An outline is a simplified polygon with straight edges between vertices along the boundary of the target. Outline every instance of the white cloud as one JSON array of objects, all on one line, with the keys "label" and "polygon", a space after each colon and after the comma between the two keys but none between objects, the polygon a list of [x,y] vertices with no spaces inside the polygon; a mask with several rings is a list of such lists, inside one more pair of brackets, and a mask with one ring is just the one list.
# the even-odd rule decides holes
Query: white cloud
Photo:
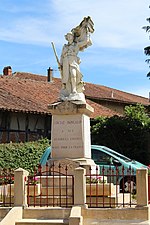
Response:
[{"label": "white cloud", "polygon": [[48,42],[48,38],[49,38],[45,31],[43,32],[45,28],[44,27],[45,23],[46,25],[46,21],[38,20],[36,20],[32,18],[28,18],[20,20],[16,20],[12,22],[12,26],[8,27],[7,31],[4,27],[2,28],[0,28],[0,34],[1,40],[4,40],[12,42],[25,43],[37,44],[38,43],[44,45]]},{"label": "white cloud", "polygon": [[[7,1],[7,7],[4,7],[6,2],[2,0],[1,7],[2,12],[6,8],[9,12],[10,20],[1,20],[0,25],[0,39],[9,41],[44,45],[49,43],[52,39],[61,46],[65,40],[64,39],[64,34],[80,23],[83,17],[90,15],[95,23],[95,32],[93,35],[93,41],[95,46],[102,47],[125,48],[141,48],[146,42],[147,38],[145,33],[142,29],[146,22],[145,20],[147,16],[146,13],[148,9],[147,1],[145,0],[108,0],[95,1],[87,0],[80,1],[80,0],[58,0],[48,0],[44,2],[40,0],[33,3],[31,0],[29,4],[25,4],[26,1],[21,1],[25,5],[17,4],[18,0],[14,1],[14,4],[10,5],[10,1]],[[19,9],[21,12],[18,17]]]},{"label": "white cloud", "polygon": [[56,12],[58,12],[58,17],[61,18],[62,27],[65,23],[67,28],[77,25],[76,23],[81,20],[84,16],[89,15],[92,17],[95,24],[95,31],[93,39],[96,45],[100,47],[104,47],[127,48],[133,47],[134,48],[140,48],[146,38],[142,27],[145,23],[145,17],[147,17],[146,12],[149,10],[147,4],[146,0],[141,1],[133,0],[132,1],[126,0],[109,0],[97,1],[93,3],[91,0],[84,1],[76,0],[71,1],[71,4],[69,4],[69,0],[56,0],[58,1],[53,1]]},{"label": "white cloud", "polygon": [[[148,6],[147,0],[99,0],[95,1],[87,0],[39,0],[35,1],[27,0],[1,0],[0,9],[0,40],[16,43],[34,44],[41,46],[51,46],[51,41],[55,42],[58,53],[60,56],[61,48],[65,41],[64,35],[74,27],[78,25],[85,16],[91,16],[95,24],[95,31],[92,35],[93,46],[80,55],[82,62],[81,67],[91,70],[93,75],[96,67],[96,71],[101,71],[101,67],[106,68],[102,72],[109,74],[114,69],[113,74],[115,74],[117,83],[120,75],[121,78],[126,73],[132,75],[138,72],[146,79],[146,88],[140,88],[135,81],[134,85],[139,87],[131,88],[129,89],[142,96],[146,96],[148,92],[147,84],[150,81],[144,77],[146,76],[145,67],[147,71],[147,66],[144,62],[143,48],[149,44],[148,36],[142,28],[143,26],[147,24],[146,19],[149,15],[150,10]],[[55,59],[51,48],[51,64],[55,63]],[[46,57],[43,53],[41,56],[41,60]],[[27,65],[23,58],[22,65]],[[99,78],[101,73],[95,75]],[[36,63],[40,59],[34,59]],[[130,78],[126,80],[130,83]],[[124,84],[122,85],[126,86],[129,84]]]}]

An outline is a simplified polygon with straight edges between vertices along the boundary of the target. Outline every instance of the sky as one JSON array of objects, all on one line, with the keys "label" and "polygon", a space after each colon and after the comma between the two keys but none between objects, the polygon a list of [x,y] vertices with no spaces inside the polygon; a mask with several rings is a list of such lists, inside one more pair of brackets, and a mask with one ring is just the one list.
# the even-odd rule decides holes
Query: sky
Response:
[{"label": "sky", "polygon": [[53,73],[54,77],[60,77],[60,75],[51,44],[54,41],[58,56],[60,57],[62,48],[66,41],[64,35],[79,24],[84,17],[90,16],[94,23],[94,32],[91,36],[93,45],[78,54],[81,59],[80,69],[83,75],[83,81],[101,85],[149,98],[150,86],[150,80],[145,76],[149,71],[149,65],[144,61],[148,58],[144,53],[144,47],[149,46],[150,42],[149,36],[142,27],[150,24],[145,19],[150,17],[149,0],[57,0],[0,0],[0,74],[2,74],[4,66],[11,66],[14,72],[28,72],[47,76],[47,68],[52,67],[54,71]]}]

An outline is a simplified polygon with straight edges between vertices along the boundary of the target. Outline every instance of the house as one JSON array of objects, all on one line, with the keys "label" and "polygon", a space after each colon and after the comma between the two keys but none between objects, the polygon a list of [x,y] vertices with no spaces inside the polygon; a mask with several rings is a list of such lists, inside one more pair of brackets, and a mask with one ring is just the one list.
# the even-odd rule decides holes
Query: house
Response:
[{"label": "house", "polygon": [[[12,70],[10,66],[4,68],[3,73],[0,77],[0,143],[25,141],[36,140],[42,137],[46,137],[50,138],[51,134],[51,114],[48,109],[47,105],[59,101],[59,92],[61,88],[61,79],[52,77],[52,71],[49,67],[47,76],[40,75],[23,72],[18,72],[12,73]],[[125,105],[134,105],[140,103],[147,107],[150,105],[149,99],[128,93],[104,86],[88,83],[86,83],[85,88],[85,94],[87,103],[91,105],[94,109],[94,112],[91,116],[92,119],[98,116],[105,116],[110,117],[116,115],[123,115]]]}]

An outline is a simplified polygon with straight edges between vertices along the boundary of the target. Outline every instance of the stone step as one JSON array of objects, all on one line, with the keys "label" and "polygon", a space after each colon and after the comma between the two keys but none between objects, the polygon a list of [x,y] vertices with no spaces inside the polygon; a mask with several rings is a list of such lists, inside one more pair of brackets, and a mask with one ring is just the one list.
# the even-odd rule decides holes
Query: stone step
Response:
[{"label": "stone step", "polygon": [[52,187],[55,186],[71,186],[73,185],[73,181],[72,176],[67,176],[67,179],[66,176],[58,176],[54,175],[56,176],[37,176],[37,177],[39,181],[42,185],[43,187],[48,186]]},{"label": "stone step", "polygon": [[[33,195],[35,193],[39,193],[40,195],[41,191],[43,195],[54,195],[52,194],[59,195],[66,195],[66,193],[69,195],[73,194],[72,193],[73,186],[68,184],[67,183],[67,188],[65,185],[59,186],[54,183],[54,187],[49,185],[51,184],[49,183],[48,182],[48,186],[37,184],[35,185],[37,186],[31,185],[26,185],[26,190],[30,192],[29,193]],[[14,184],[11,184],[11,190],[9,185],[8,187],[7,185],[4,195],[6,197],[10,196],[14,196]],[[53,191],[54,188],[54,193]]]},{"label": "stone step", "polygon": [[29,197],[29,203],[28,201],[29,206],[33,206],[35,204],[37,206],[44,206],[48,205],[49,206],[63,206],[63,207],[67,205],[68,206],[70,205],[71,207],[74,203],[73,202],[73,198],[74,197],[70,196],[65,197],[67,196],[38,196],[35,198],[32,196]]},{"label": "stone step", "polygon": [[23,219],[18,221],[17,222],[16,220],[15,225],[64,225],[62,224],[67,225],[69,224],[69,221],[65,219]]},{"label": "stone step", "polygon": [[123,203],[123,201],[125,205],[126,203],[126,205],[130,203],[130,193],[127,193],[123,195],[124,194],[120,193],[116,196],[117,195],[111,196],[87,196],[86,199],[86,203],[87,203],[89,207],[112,207],[112,208],[117,206],[121,206]]},{"label": "stone step", "polygon": [[67,188],[65,187],[59,187],[55,186],[54,188],[52,187],[42,187],[42,191],[41,189],[42,195],[59,195],[57,196],[62,195],[67,195],[65,194],[70,195],[74,194],[73,193],[72,186],[67,186]]},{"label": "stone step", "polygon": [[[70,205],[70,207],[73,203],[73,198],[72,193],[69,197],[69,193],[67,196],[62,194],[63,195],[54,195],[56,196],[50,195],[40,195],[33,197],[35,196],[30,196],[26,199],[28,199],[28,202],[29,206],[34,206],[32,205],[41,206],[63,206],[63,207],[67,205]],[[9,195],[8,198],[6,195],[5,200],[5,204],[9,204],[10,203],[10,199]],[[12,196],[11,201],[12,206],[14,202],[14,196]]]},{"label": "stone step", "polygon": [[7,214],[11,209],[11,207],[1,207],[0,210],[0,220],[2,220]]},{"label": "stone step", "polygon": [[33,218],[41,219],[45,218],[50,219],[68,219],[70,215],[71,209],[69,208],[53,207],[28,207],[23,210],[23,218],[26,219],[35,219]]}]

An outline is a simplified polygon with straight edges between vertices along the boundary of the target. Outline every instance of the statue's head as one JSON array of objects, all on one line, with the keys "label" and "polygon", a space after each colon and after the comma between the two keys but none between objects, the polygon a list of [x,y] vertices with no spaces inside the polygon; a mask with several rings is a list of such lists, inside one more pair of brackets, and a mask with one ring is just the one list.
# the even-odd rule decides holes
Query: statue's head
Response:
[{"label": "statue's head", "polygon": [[74,39],[74,37],[72,32],[68,32],[65,36],[65,38],[68,42],[69,41]]}]

